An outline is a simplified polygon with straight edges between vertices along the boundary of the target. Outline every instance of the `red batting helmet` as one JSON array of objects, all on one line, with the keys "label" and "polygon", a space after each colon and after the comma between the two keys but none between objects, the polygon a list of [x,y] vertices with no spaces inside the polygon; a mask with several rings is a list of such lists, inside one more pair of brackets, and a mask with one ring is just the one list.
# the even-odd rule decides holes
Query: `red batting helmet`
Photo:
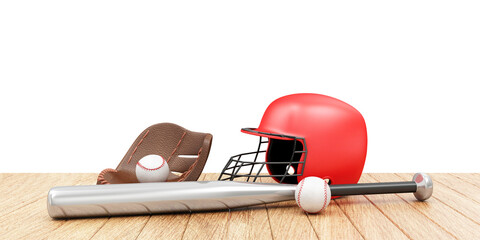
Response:
[{"label": "red batting helmet", "polygon": [[[253,135],[260,136],[260,140],[257,151],[233,156],[226,165],[218,180],[232,180],[236,178],[244,178],[248,181],[254,181],[259,177],[271,177],[281,183],[299,183],[304,177],[314,176],[330,180],[330,184],[350,184],[357,183],[362,173],[365,161],[367,148],[367,135],[365,122],[360,112],[345,102],[328,96],[317,94],[295,94],[282,97],[272,102],[265,111],[259,127],[255,129],[251,128],[243,128],[242,132]],[[260,174],[265,165],[270,175]],[[265,161],[259,160],[259,154],[265,154]],[[264,143],[268,143],[266,149],[262,150]],[[248,160],[251,156],[254,160]],[[267,137],[268,141],[262,140]]]}]

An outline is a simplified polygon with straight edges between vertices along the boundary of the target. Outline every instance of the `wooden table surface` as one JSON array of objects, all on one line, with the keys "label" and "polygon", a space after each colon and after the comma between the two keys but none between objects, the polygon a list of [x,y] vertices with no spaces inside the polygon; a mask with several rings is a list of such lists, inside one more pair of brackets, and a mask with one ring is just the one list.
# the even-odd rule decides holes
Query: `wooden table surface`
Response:
[{"label": "wooden table surface", "polygon": [[[47,191],[52,187],[66,185],[86,185],[95,183],[97,174],[83,174],[73,173],[51,174],[1,173],[0,178],[1,199],[0,218],[0,238],[7,239],[185,239],[355,239],[480,239],[480,174],[430,174],[434,182],[434,196],[425,202],[417,202],[412,193],[383,195],[351,196],[332,200],[326,211],[316,215],[305,214],[291,201],[252,207],[240,210],[204,213],[168,214],[162,215],[64,220],[53,220],[47,215],[46,202]],[[410,181],[413,174],[363,174],[360,182]],[[203,174],[199,180],[216,180],[218,174]]]}]

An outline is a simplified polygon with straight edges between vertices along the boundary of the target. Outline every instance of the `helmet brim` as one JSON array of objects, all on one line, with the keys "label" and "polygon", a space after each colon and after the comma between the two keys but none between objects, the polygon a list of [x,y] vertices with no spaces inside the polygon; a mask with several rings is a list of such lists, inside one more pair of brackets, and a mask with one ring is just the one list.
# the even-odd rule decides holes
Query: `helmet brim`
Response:
[{"label": "helmet brim", "polygon": [[249,134],[251,135],[269,138],[272,138],[282,140],[294,140],[298,139],[298,137],[281,134],[265,131],[261,131],[260,129],[248,128],[242,128],[241,131],[243,133]]}]

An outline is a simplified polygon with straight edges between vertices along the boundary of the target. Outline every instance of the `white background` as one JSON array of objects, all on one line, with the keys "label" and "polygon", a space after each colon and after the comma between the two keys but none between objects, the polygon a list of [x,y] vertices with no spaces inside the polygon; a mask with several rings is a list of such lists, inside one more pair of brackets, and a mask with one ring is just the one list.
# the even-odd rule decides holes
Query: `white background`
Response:
[{"label": "white background", "polygon": [[480,172],[480,166],[480,1],[384,1],[268,1],[262,0],[220,1],[87,1],[28,1],[0,1],[0,172],[98,172],[105,168],[116,166],[140,132],[150,125],[161,122],[173,122],[192,130],[213,133],[214,141],[205,172],[219,172],[231,155],[254,150],[258,138],[240,133],[240,127],[256,127],[269,103],[283,95],[300,92],[316,92],[336,97],[356,107],[365,117],[370,138],[365,172]]}]

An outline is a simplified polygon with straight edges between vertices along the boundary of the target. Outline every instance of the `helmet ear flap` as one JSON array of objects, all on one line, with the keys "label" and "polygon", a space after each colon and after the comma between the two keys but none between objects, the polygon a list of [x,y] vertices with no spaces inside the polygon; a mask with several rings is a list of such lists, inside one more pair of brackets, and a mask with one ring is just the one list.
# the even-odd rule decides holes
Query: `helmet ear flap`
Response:
[{"label": "helmet ear flap", "polygon": [[296,151],[303,151],[303,145],[301,141],[295,140],[283,140],[279,139],[269,138],[269,143],[266,155],[267,168],[270,174],[277,182],[293,184],[298,184],[297,176],[288,176],[293,174],[289,172],[290,168],[294,169],[294,175],[298,174],[298,163],[291,163],[294,162],[300,162],[303,153],[296,153]]}]

